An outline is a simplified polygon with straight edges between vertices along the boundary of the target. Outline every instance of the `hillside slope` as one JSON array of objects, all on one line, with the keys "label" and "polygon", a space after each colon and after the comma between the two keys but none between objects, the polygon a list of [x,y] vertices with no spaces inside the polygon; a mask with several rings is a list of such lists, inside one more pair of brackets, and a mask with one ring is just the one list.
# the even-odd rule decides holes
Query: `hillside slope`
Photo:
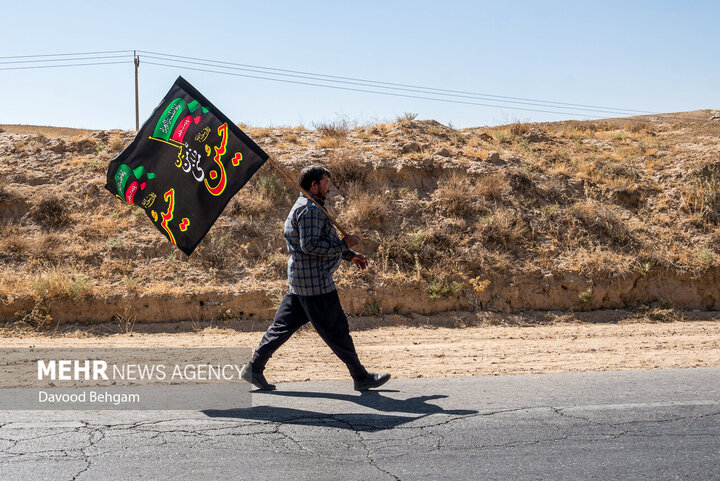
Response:
[{"label": "hillside slope", "polygon": [[[244,128],[254,140],[294,175],[311,163],[321,163],[333,171],[335,186],[328,204],[346,229],[361,236],[360,251],[370,256],[371,268],[362,273],[345,264],[335,276],[347,311],[357,314],[426,313],[453,310],[583,310],[632,307],[651,304],[688,309],[720,309],[720,123],[709,110],[644,118],[526,124],[456,130],[433,121],[408,121],[352,128],[341,122],[308,128]],[[133,131],[76,131],[24,126],[2,126],[0,144],[0,321],[22,320],[37,324],[52,320],[92,322],[126,318],[142,320],[206,320],[212,318],[269,318],[285,288],[286,251],[281,231],[285,216],[297,195],[268,164],[236,196],[191,258],[173,249],[140,209],[122,204],[104,189],[107,163],[133,139]]]}]

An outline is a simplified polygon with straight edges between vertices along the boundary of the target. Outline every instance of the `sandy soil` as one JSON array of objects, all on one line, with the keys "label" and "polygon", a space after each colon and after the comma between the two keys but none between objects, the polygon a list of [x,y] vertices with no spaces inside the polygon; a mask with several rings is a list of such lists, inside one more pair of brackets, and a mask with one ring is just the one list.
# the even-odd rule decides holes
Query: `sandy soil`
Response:
[{"label": "sandy soil", "polygon": [[[720,366],[720,321],[652,322],[634,322],[611,324],[563,323],[530,327],[486,326],[457,328],[397,326],[355,331],[353,337],[361,359],[370,370],[391,372],[397,378],[498,375],[557,372],[700,367],[705,366]],[[81,330],[56,335],[0,331],[0,347],[198,347],[227,346],[255,348],[263,332],[239,332],[232,329],[213,327],[193,332],[171,333],[125,333],[96,336]],[[304,328],[286,343],[269,363],[266,372],[268,379],[275,382],[348,379],[347,371],[311,328]]]}]

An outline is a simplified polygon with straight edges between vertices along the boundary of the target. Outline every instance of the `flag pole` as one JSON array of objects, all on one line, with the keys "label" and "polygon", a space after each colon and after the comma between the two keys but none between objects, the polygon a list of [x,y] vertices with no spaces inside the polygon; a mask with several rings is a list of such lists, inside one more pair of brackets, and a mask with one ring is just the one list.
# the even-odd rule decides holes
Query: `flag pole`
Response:
[{"label": "flag pole", "polygon": [[298,190],[304,194],[309,200],[315,204],[326,214],[328,218],[337,229],[342,233],[343,237],[348,236],[348,233],[337,223],[336,219],[327,212],[327,210],[314,199],[313,199],[312,195],[303,188],[280,166],[270,157],[268,157],[268,161],[283,175],[288,182]]}]

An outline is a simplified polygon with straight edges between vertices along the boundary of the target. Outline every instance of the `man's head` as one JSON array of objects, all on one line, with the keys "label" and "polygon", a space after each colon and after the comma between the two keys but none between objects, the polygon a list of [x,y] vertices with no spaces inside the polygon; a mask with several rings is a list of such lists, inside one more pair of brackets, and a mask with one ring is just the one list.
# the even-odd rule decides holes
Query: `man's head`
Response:
[{"label": "man's head", "polygon": [[329,185],[330,179],[330,172],[324,167],[317,165],[313,165],[303,169],[300,175],[299,182],[300,186],[311,194],[318,196],[322,199],[326,199],[328,193],[330,189]]}]

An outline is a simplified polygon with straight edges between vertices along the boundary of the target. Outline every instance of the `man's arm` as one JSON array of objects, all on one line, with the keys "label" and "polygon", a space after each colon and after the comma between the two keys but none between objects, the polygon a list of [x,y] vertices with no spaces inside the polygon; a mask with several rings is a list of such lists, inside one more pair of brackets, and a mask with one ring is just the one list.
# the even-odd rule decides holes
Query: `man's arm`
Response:
[{"label": "man's arm", "polygon": [[330,257],[342,254],[349,250],[347,243],[343,240],[339,239],[331,243],[331,239],[322,237],[323,226],[328,220],[326,216],[318,209],[308,208],[298,216],[297,221],[299,237],[300,247],[303,252],[307,254],[324,257]]}]

